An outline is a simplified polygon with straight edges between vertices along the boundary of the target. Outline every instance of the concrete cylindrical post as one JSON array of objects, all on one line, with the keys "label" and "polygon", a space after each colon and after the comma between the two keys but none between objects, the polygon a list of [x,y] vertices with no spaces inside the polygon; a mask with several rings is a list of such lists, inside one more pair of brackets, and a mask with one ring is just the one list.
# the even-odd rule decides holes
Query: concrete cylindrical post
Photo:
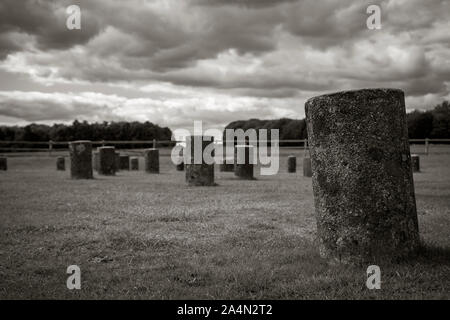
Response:
[{"label": "concrete cylindrical post", "polygon": [[312,177],[311,160],[309,157],[305,157],[304,159],[303,157],[303,176],[306,177]]},{"label": "concrete cylindrical post", "polygon": [[145,149],[144,151],[144,155],[145,171],[148,173],[159,173],[159,149],[151,148],[149,149]]},{"label": "concrete cylindrical post", "polygon": [[98,151],[94,151],[93,154],[93,167],[95,171],[98,171],[99,166],[99,162]]},{"label": "concrete cylindrical post", "polygon": [[221,164],[220,164],[219,168],[221,172],[234,172],[234,158],[228,158],[228,157],[223,159],[223,163]]},{"label": "concrete cylindrical post", "polygon": [[115,147],[109,146],[103,146],[105,147],[100,147],[98,148],[99,154],[99,168],[98,173],[102,175],[115,175],[116,171],[116,156]]},{"label": "concrete cylindrical post", "polygon": [[287,169],[289,173],[295,173],[296,171],[296,157],[292,155],[289,155],[287,159],[288,164],[287,167],[288,167]]},{"label": "concrete cylindrical post", "polygon": [[0,170],[5,171],[7,171],[7,158],[5,157],[0,157]]},{"label": "concrete cylindrical post", "polygon": [[234,166],[234,175],[242,179],[254,179],[254,175],[253,152],[253,146],[249,145],[235,145]]},{"label": "concrete cylindrical post", "polygon": [[415,172],[420,172],[420,159],[419,155],[415,154],[412,154],[411,157],[412,167],[412,171]]},{"label": "concrete cylindrical post", "polygon": [[65,171],[65,158],[63,157],[57,157],[56,162],[56,167],[58,171]]},{"label": "concrete cylindrical post", "polygon": [[127,155],[120,155],[119,158],[119,164],[120,162],[119,169],[122,170],[130,170],[130,157]]},{"label": "concrete cylindrical post", "polygon": [[179,171],[184,171],[185,164],[184,163],[183,157],[180,157],[180,158],[177,165],[176,166],[176,170]]},{"label": "concrete cylindrical post", "polygon": [[[207,164],[203,156],[204,151],[209,145],[214,143],[214,138],[210,136],[199,136],[190,136],[186,137],[185,162],[185,166],[186,172],[185,176],[187,184],[191,186],[214,186],[214,164]],[[195,150],[198,150],[198,154],[197,159],[195,157]]]},{"label": "concrete cylindrical post", "polygon": [[137,171],[138,169],[139,171],[139,161],[138,157],[132,157],[130,158],[130,162],[131,170]]},{"label": "concrete cylindrical post", "polygon": [[93,179],[92,160],[92,145],[91,141],[86,141],[78,141],[70,142],[69,146],[69,150],[71,162],[71,179]]},{"label": "concrete cylindrical post", "polygon": [[115,170],[116,172],[120,171],[120,153],[116,151],[115,154]]},{"label": "concrete cylindrical post", "polygon": [[391,89],[363,89],[365,90],[347,91],[310,98],[305,105],[307,126],[313,173],[313,187],[319,244],[322,256],[344,262],[380,262],[384,259],[393,260],[408,255],[419,246],[419,234],[407,128],[404,95],[401,90]]}]

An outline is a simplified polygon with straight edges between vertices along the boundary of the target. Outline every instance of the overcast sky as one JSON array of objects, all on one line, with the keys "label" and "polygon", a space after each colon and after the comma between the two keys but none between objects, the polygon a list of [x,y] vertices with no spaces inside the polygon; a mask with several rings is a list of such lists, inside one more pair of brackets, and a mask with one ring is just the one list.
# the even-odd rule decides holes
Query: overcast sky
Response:
[{"label": "overcast sky", "polygon": [[[233,120],[255,118],[304,118],[304,100],[319,94],[341,90],[370,87],[395,87],[405,90],[407,109],[427,109],[450,97],[450,0],[387,0],[383,1],[311,0],[246,0],[129,0],[125,1],[105,0],[66,1],[36,0],[0,0],[0,124],[71,122],[75,119],[92,121],[147,120],[172,129],[190,127],[195,119],[204,121],[207,127],[221,127]],[[81,7],[81,30],[67,30],[66,25],[66,7],[75,3]],[[380,4],[382,30],[369,30],[366,26],[368,4]]]}]

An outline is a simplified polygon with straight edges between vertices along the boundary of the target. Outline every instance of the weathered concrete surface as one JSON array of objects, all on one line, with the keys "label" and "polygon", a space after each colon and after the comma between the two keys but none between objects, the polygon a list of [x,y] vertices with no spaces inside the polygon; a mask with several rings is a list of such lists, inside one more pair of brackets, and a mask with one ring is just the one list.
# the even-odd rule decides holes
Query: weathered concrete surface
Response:
[{"label": "weathered concrete surface", "polygon": [[151,148],[149,149],[145,149],[144,152],[144,157],[145,171],[148,173],[159,173],[159,149]]},{"label": "weathered concrete surface", "polygon": [[312,177],[311,159],[309,157],[305,157],[304,159],[303,157],[303,176],[306,177]]},{"label": "weathered concrete surface", "polygon": [[65,171],[65,158],[63,157],[57,157],[56,162],[56,167],[58,171]]},{"label": "weathered concrete surface", "polygon": [[[202,156],[204,151],[210,144],[214,143],[213,137],[207,136],[186,136],[185,162],[185,166],[186,172],[185,177],[186,181],[189,186],[215,186],[214,177],[214,164],[207,164]],[[201,151],[200,163],[196,164],[194,160],[194,152],[196,143]]]},{"label": "weathered concrete surface", "polygon": [[116,155],[115,148],[111,146],[103,146],[105,147],[100,147],[98,148],[99,154],[99,168],[98,173],[101,175],[115,175],[116,171]]},{"label": "weathered concrete surface", "polygon": [[130,164],[131,170],[136,171],[140,170],[139,169],[139,161],[138,157],[131,157],[130,160]]},{"label": "weathered concrete surface", "polygon": [[420,159],[419,155],[413,154],[412,156],[411,154],[412,167],[412,171],[415,172],[420,172]]},{"label": "weathered concrete surface", "polygon": [[119,169],[122,170],[130,170],[130,157],[127,155],[120,155],[119,158]]},{"label": "weathered concrete surface", "polygon": [[247,179],[251,180],[254,179],[254,164],[252,163],[253,155],[253,146],[249,145],[235,145],[235,153],[234,158],[235,156],[234,172],[235,176],[241,179]]},{"label": "weathered concrete surface", "polygon": [[313,175],[313,188],[317,222],[317,229],[321,255],[338,261],[359,263],[366,262],[379,263],[385,260],[393,260],[406,256],[419,246],[419,237],[417,216],[405,111],[404,94],[401,90],[389,89],[366,89],[362,90],[341,92],[312,98],[306,102],[305,107]]},{"label": "weathered concrete surface", "polygon": [[0,157],[0,170],[5,171],[7,171],[7,158],[5,157]]},{"label": "weathered concrete surface", "polygon": [[91,141],[81,140],[83,141],[74,141],[69,144],[69,150],[71,162],[71,179],[93,179],[92,160],[92,146]]},{"label": "weathered concrete surface", "polygon": [[289,173],[295,173],[296,171],[296,157],[292,155],[289,155],[287,159],[287,169]]}]

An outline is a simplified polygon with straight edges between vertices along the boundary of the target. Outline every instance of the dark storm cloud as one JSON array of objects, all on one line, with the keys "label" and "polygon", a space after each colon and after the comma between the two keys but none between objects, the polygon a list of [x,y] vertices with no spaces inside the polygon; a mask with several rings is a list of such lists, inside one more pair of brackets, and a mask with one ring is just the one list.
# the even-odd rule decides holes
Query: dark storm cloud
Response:
[{"label": "dark storm cloud", "polygon": [[[63,49],[72,47],[73,45],[86,43],[86,42],[101,31],[95,19],[89,19],[90,13],[86,12],[85,18],[86,22],[82,30],[68,36],[66,26],[66,20],[67,16],[65,10],[70,3],[67,1],[62,1],[50,0],[46,1],[26,0],[2,0],[0,3],[0,38],[14,38],[21,34],[27,34],[35,37],[37,48],[42,50],[51,49]],[[0,42],[0,50],[3,54],[16,51],[24,47],[17,45],[9,47],[7,43]]]},{"label": "dark storm cloud", "polygon": [[[0,4],[0,64],[3,74],[23,75],[44,85],[58,84],[84,86],[88,92],[92,84],[110,86],[108,94],[117,86],[143,93],[143,100],[111,96],[82,96],[76,99],[56,94],[42,96],[25,92],[3,96],[0,114],[35,121],[49,119],[68,119],[77,115],[72,111],[78,109],[86,118],[117,117],[131,117],[138,120],[147,115],[168,123],[182,123],[194,117],[211,117],[224,120],[240,118],[236,116],[224,116],[228,111],[250,116],[262,108],[266,110],[264,115],[303,117],[303,101],[312,95],[338,90],[362,87],[396,87],[404,89],[411,103],[434,103],[449,96],[450,60],[449,1],[389,0],[358,1],[344,0],[296,0],[274,1],[264,0],[230,1],[208,0],[132,0],[24,1],[2,0]],[[366,26],[366,7],[371,4],[379,4],[382,10],[382,30],[368,30]],[[70,31],[66,27],[66,6],[78,3],[82,14],[82,29]],[[159,98],[148,100],[149,94]],[[104,101],[104,105],[88,99]],[[33,110],[33,98],[37,107]]]}]

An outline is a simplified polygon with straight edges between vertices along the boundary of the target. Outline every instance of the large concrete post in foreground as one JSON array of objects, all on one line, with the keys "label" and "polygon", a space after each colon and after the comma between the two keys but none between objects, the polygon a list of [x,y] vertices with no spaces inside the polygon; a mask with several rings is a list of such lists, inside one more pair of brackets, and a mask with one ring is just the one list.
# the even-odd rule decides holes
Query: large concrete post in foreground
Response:
[{"label": "large concrete post in foreground", "polygon": [[71,162],[71,179],[93,179],[92,160],[92,146],[91,141],[82,141],[74,141],[69,144],[69,150]]},{"label": "large concrete post in foreground", "polygon": [[235,145],[235,152],[234,171],[234,175],[242,179],[250,179],[248,180],[254,179],[254,175],[253,152],[253,146],[249,145]]},{"label": "large concrete post in foreground", "polygon": [[105,146],[103,147],[99,147],[98,149],[99,153],[98,158],[99,156],[99,168],[98,173],[102,175],[115,175],[116,171],[116,156],[115,147],[109,146]]},{"label": "large concrete post in foreground", "polygon": [[159,173],[159,149],[151,148],[149,149],[145,149],[144,152],[144,157],[145,171],[148,173]]},{"label": "large concrete post in foreground", "polygon": [[383,258],[391,260],[405,256],[417,248],[419,241],[418,225],[407,128],[404,95],[401,90],[389,89],[364,89],[366,90],[348,91],[315,97],[306,102],[305,107],[313,175],[312,179],[320,250],[322,256],[344,262],[381,262]]},{"label": "large concrete post in foreground", "polygon": [[[185,176],[187,184],[191,186],[211,186],[215,185],[214,180],[214,164],[207,164],[203,156],[204,151],[209,145],[214,143],[214,138],[210,136],[202,136],[190,136],[186,137],[185,160],[185,167],[186,171]],[[198,152],[199,159],[197,159],[199,163],[195,163],[195,148],[197,148]]]},{"label": "large concrete post in foreground", "polygon": [[0,157],[0,170],[5,171],[7,171],[7,158],[5,157]]}]

